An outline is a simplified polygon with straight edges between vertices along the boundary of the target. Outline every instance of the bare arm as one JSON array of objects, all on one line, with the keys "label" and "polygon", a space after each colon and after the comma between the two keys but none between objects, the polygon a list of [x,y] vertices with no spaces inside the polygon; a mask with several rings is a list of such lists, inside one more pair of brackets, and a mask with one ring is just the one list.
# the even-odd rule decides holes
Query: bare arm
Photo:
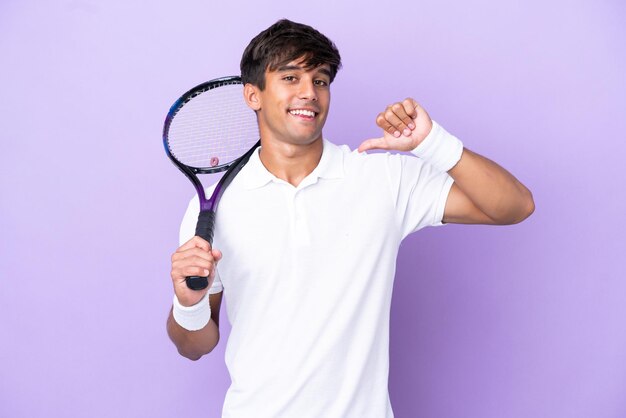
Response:
[{"label": "bare arm", "polygon": [[444,213],[443,223],[472,223],[506,225],[521,222],[534,212],[534,202],[531,192],[509,172],[494,162],[465,148],[461,160],[448,172],[455,182],[448,197]]},{"label": "bare arm", "polygon": [[[451,223],[511,224],[520,222],[530,216],[534,210],[534,203],[531,192],[509,172],[494,162],[467,149],[463,149],[460,160],[447,172],[455,181],[449,194],[444,212],[443,222]],[[415,100],[408,98],[401,102],[388,106],[386,110],[378,115],[376,122],[384,131],[384,137],[369,139],[361,144],[359,151],[377,148],[390,150],[411,151],[418,147],[426,138],[434,125],[428,114]]]},{"label": "bare arm", "polygon": [[[220,251],[212,248],[207,241],[199,237],[195,236],[178,248],[171,258],[172,262],[171,278],[176,296],[181,306],[191,307],[200,303],[209,303],[211,310],[211,315],[209,320],[203,328],[192,331],[184,328],[176,322],[171,308],[167,322],[167,331],[170,338],[177,348],[179,353],[188,359],[195,360],[212,351],[219,341],[219,312],[221,304],[222,292],[210,295],[207,302],[205,297],[215,278],[215,266],[222,256]],[[186,286],[185,277],[194,276],[209,276],[209,286],[201,290],[191,290]]]},{"label": "bare arm", "polygon": [[208,296],[211,307],[211,319],[203,329],[196,331],[188,331],[177,324],[173,317],[171,308],[167,321],[167,331],[171,340],[176,346],[180,354],[185,357],[192,360],[197,360],[205,354],[209,353],[217,346],[219,339],[219,313],[222,296],[222,292]]}]

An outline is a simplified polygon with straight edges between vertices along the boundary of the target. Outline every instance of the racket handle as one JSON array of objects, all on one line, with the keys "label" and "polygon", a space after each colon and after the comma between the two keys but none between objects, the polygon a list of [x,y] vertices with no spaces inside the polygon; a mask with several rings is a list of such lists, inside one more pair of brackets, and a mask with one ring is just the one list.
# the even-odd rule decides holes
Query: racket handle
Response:
[{"label": "racket handle", "polygon": [[205,289],[208,285],[208,277],[194,276],[190,276],[186,277],[186,283],[188,288],[194,290],[200,290]]},{"label": "racket handle", "polygon": [[200,237],[212,244],[214,227],[215,216],[215,212],[211,210],[204,210],[199,213],[197,224],[196,227],[195,235]]},{"label": "racket handle", "polygon": [[[199,236],[212,244],[213,234],[214,228],[215,212],[210,210],[200,211],[198,218],[195,235]],[[208,277],[196,276],[187,276],[186,281],[187,287],[193,290],[200,290],[205,289],[208,285]]]}]

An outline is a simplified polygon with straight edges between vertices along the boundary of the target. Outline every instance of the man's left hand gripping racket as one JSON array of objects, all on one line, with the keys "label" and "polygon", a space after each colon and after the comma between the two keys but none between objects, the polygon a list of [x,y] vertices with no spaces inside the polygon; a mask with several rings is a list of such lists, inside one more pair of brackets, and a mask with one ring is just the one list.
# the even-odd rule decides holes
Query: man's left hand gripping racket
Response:
[{"label": "man's left hand gripping racket", "polygon": [[[164,123],[163,140],[166,153],[172,161],[192,182],[197,192],[200,204],[200,211],[195,233],[212,244],[214,227],[215,215],[219,201],[224,191],[260,144],[257,120],[254,111],[247,106],[243,97],[243,85],[240,78],[234,76],[211,80],[195,87],[179,98],[171,107]],[[227,170],[216,186],[210,198],[206,200],[204,188],[196,175],[221,172]],[[192,276],[186,278],[186,283],[189,289],[198,290],[208,287],[208,277]]]}]

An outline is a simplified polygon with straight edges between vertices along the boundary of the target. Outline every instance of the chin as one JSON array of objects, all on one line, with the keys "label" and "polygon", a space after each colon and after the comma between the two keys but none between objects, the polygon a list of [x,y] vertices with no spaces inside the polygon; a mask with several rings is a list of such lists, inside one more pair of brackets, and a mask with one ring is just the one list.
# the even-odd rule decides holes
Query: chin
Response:
[{"label": "chin", "polygon": [[292,143],[298,145],[309,145],[322,140],[322,134],[318,134],[320,135],[297,138],[298,137],[292,138]]}]

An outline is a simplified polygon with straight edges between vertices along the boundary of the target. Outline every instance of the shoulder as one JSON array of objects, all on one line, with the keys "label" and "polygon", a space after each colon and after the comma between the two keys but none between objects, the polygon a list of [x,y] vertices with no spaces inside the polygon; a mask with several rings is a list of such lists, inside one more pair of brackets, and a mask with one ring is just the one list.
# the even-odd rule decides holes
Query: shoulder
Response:
[{"label": "shoulder", "polygon": [[[396,171],[407,165],[416,167],[420,167],[423,163],[420,159],[412,155],[406,155],[401,153],[379,152],[374,152],[368,153],[364,152],[360,152],[356,149],[352,149],[347,145],[341,145],[325,140],[325,145],[330,153],[336,156],[340,156],[344,167],[348,172],[365,170],[369,173],[379,174],[382,171]],[[339,160],[338,157],[333,159]]]}]

